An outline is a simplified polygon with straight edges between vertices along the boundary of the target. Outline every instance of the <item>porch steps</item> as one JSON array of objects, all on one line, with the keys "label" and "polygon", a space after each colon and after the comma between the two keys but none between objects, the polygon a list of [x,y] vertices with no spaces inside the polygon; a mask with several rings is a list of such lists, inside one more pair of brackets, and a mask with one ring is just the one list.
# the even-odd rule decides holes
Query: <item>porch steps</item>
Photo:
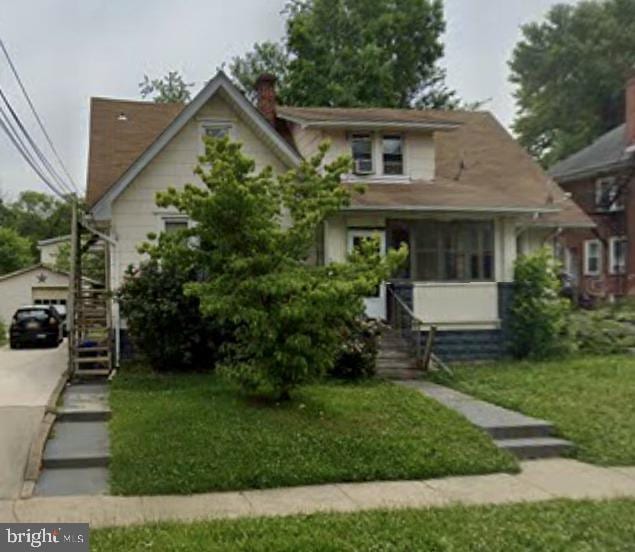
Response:
[{"label": "porch steps", "polygon": [[111,414],[108,402],[108,388],[106,384],[82,384],[68,386],[62,397],[62,404],[58,407],[56,421],[44,451],[41,473],[35,488],[35,496],[54,496],[96,494],[107,494],[109,489],[108,484],[108,467],[110,460],[110,449],[107,422]]},{"label": "porch steps", "polygon": [[377,376],[384,379],[397,380],[414,380],[422,377],[422,371],[416,369],[415,361],[411,354],[408,344],[398,332],[389,330],[383,332],[380,338],[378,355],[376,362]]},{"label": "porch steps", "polygon": [[574,445],[569,441],[554,436],[555,430],[554,425],[547,421],[527,416],[472,397],[449,388],[427,381],[405,382],[401,384],[417,390],[467,418],[472,424],[486,432],[490,436],[497,447],[510,453],[521,459],[532,459],[558,457],[566,455],[573,451]]}]

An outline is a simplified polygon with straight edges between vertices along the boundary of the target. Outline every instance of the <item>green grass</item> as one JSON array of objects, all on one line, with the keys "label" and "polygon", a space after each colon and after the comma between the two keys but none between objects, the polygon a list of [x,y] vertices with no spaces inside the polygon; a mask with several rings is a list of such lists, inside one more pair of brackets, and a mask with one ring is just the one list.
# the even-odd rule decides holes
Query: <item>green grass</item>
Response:
[{"label": "green grass", "polygon": [[458,415],[415,391],[386,383],[347,385],[330,384],[307,386],[295,392],[293,401],[281,404],[268,403],[243,396],[237,390],[213,375],[159,376],[148,374],[122,374],[114,380],[111,392],[112,419],[110,425],[112,454],[111,469],[111,491],[116,494],[182,494],[208,491],[287,486],[343,481],[418,479],[460,474],[472,474],[517,470],[517,463],[511,456],[498,450],[487,437]]},{"label": "green grass", "polygon": [[458,389],[512,409],[516,409],[533,416],[544,418],[554,422],[559,433],[577,444],[575,456],[581,460],[604,465],[635,465],[635,356],[608,356],[579,358],[547,362],[505,362],[475,367],[461,367],[456,369],[454,380],[443,376],[439,380]]},{"label": "green grass", "polygon": [[96,552],[174,551],[184,550],[267,552],[274,551],[445,551],[522,552],[632,550],[635,542],[635,501],[620,500],[609,502],[569,502],[563,501],[507,506],[477,507],[458,507],[426,510],[378,511],[350,514],[325,514],[279,518],[266,518],[205,522],[190,524],[162,524],[120,529],[97,530],[91,533],[91,549]]}]

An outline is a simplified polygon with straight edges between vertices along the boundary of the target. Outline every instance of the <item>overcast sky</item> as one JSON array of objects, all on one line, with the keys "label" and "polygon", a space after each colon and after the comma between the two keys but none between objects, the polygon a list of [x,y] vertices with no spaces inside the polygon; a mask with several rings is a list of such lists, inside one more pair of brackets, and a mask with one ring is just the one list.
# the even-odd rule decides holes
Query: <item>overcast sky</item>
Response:
[{"label": "overcast sky", "polygon": [[[0,0],[0,33],[53,140],[74,178],[81,187],[85,187],[89,106],[90,96],[138,98],[138,84],[144,73],[159,77],[174,68],[199,85],[211,77],[222,63],[248,50],[255,41],[278,40],[284,33],[284,20],[280,12],[286,0]],[[446,55],[443,64],[447,68],[449,84],[467,101],[491,99],[487,106],[508,126],[515,115],[512,89],[508,82],[507,61],[520,35],[519,25],[541,18],[556,0],[446,0],[447,33],[445,37]],[[12,149],[6,137],[0,134],[0,190],[11,197],[25,189],[46,189]],[[29,117],[4,60],[0,57],[0,86],[8,92],[25,120]]]}]

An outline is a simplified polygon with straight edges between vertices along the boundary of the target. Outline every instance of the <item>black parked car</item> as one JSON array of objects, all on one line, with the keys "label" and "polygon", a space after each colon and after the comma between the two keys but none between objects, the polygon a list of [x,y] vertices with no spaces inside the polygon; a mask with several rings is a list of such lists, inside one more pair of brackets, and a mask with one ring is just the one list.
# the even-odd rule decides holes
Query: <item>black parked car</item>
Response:
[{"label": "black parked car", "polygon": [[58,312],[53,306],[46,305],[22,306],[14,314],[10,328],[10,348],[16,349],[29,344],[33,345],[38,344],[55,347],[63,340],[63,322]]}]

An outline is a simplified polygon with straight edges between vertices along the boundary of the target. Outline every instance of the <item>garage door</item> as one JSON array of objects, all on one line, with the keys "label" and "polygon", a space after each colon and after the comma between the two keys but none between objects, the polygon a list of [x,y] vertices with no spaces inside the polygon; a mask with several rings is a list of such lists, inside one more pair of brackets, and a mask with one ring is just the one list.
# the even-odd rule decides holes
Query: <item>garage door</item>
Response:
[{"label": "garage door", "polygon": [[39,287],[35,288],[32,288],[32,296],[33,304],[66,304],[68,295],[68,289],[64,287]]}]

